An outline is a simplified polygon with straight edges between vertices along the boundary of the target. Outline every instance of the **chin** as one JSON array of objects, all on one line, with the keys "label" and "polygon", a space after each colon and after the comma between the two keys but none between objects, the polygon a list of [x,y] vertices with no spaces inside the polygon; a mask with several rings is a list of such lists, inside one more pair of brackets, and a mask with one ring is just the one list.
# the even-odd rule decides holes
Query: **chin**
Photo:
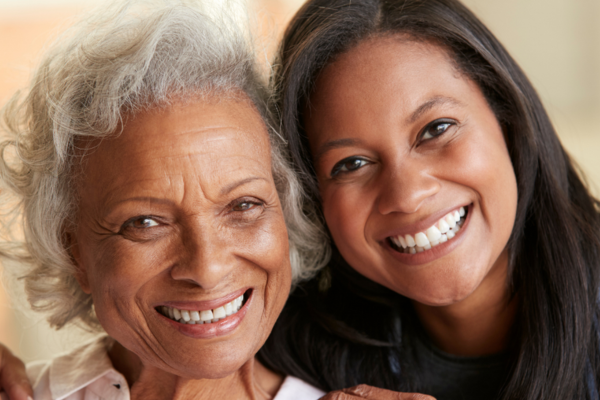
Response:
[{"label": "chin", "polygon": [[[244,364],[253,359],[253,356],[242,356],[238,354],[237,356],[225,355],[212,355],[205,357],[199,354],[197,358],[189,362],[183,363],[179,360],[175,360],[169,366],[173,371],[174,375],[187,379],[220,379],[229,376],[242,368]],[[211,358],[211,360],[206,359]]]},{"label": "chin", "polygon": [[467,298],[469,295],[459,294],[450,294],[452,295],[445,294],[442,296],[432,296],[425,298],[414,299],[412,300],[425,305],[435,307],[443,307],[448,306],[459,303]]},{"label": "chin", "polygon": [[453,284],[447,280],[431,285],[422,285],[418,292],[407,293],[405,296],[416,302],[429,306],[436,307],[441,307],[448,306],[462,302],[474,293],[481,283],[481,279],[470,279],[466,281],[463,279],[457,279],[460,281]]}]

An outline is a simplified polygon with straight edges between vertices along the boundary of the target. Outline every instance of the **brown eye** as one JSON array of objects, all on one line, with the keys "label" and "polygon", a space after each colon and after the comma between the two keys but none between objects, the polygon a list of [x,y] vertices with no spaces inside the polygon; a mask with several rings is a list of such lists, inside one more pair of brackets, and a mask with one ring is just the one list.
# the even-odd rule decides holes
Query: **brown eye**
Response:
[{"label": "brown eye", "polygon": [[444,119],[439,119],[441,120],[436,120],[430,123],[423,131],[421,137],[422,140],[432,139],[441,135],[447,131],[450,127],[456,124],[456,122],[452,120]]},{"label": "brown eye", "polygon": [[368,161],[362,158],[358,157],[350,157],[345,159],[344,159],[339,162],[334,166],[331,173],[332,178],[341,173],[345,173],[354,171],[362,167],[368,163]]},{"label": "brown eye", "polygon": [[142,217],[137,217],[133,219],[131,219],[124,224],[123,228],[127,228],[130,227],[136,229],[145,229],[160,225],[159,224],[159,223],[151,217],[144,216]]},{"label": "brown eye", "polygon": [[246,211],[256,206],[256,204],[249,202],[248,202],[244,201],[246,202],[241,202],[235,205],[233,208],[234,211]]},{"label": "brown eye", "polygon": [[230,206],[230,210],[234,212],[239,212],[244,213],[242,212],[252,211],[261,207],[265,204],[260,200],[256,198],[252,197],[243,197],[232,202]]}]

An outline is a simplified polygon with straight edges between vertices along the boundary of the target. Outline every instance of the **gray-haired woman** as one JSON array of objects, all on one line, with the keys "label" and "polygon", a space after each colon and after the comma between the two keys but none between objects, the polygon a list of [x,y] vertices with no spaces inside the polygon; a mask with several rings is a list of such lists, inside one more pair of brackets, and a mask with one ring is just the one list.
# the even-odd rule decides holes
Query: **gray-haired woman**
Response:
[{"label": "gray-haired woman", "polygon": [[324,393],[299,380],[281,377],[262,366],[253,358],[268,336],[286,300],[292,282],[311,276],[325,256],[320,231],[304,218],[295,196],[299,185],[281,153],[282,141],[270,127],[264,87],[244,31],[226,13],[181,2],[143,2],[112,6],[71,29],[46,57],[35,75],[28,97],[12,99],[3,113],[7,131],[13,138],[3,142],[0,166],[4,193],[17,196],[26,240],[22,248],[4,247],[4,254],[29,267],[24,280],[31,307],[48,312],[50,324],[57,328],[76,322],[109,334],[53,361],[27,366],[36,399],[78,399],[105,398],[316,399]]}]

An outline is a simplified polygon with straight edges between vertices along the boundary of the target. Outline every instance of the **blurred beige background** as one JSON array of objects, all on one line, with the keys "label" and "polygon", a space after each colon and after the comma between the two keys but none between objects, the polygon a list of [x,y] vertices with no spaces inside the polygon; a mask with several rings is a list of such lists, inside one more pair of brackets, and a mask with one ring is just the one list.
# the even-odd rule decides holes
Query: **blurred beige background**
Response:
[{"label": "blurred beige background", "polygon": [[[600,26],[600,0],[463,0],[477,14],[500,39],[524,69],[540,93],[565,146],[585,171],[595,194],[600,194]],[[0,0],[0,106],[19,88],[25,87],[42,50],[61,29],[70,24],[78,13],[102,4],[105,0]],[[48,357],[86,339],[86,335],[74,328],[56,333],[48,328],[42,316],[18,311],[10,304],[4,291],[0,287],[0,340],[27,361]],[[264,26],[263,32],[272,50],[286,23],[301,4],[303,0],[249,0],[251,9],[259,16],[258,21]]]}]

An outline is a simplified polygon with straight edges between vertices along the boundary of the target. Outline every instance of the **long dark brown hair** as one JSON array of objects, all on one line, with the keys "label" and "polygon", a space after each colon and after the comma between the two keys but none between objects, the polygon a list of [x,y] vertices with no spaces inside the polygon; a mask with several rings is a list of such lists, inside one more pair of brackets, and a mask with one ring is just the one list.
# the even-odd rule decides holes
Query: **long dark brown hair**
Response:
[{"label": "long dark brown hair", "polygon": [[[447,50],[460,70],[480,87],[503,129],[518,184],[518,203],[515,224],[508,246],[510,257],[510,288],[519,296],[520,308],[513,330],[508,369],[510,373],[498,398],[554,400],[597,398],[600,366],[598,335],[598,282],[600,267],[600,221],[597,202],[589,193],[572,161],[564,150],[535,90],[523,72],[495,37],[469,10],[457,0],[309,0],[296,14],[285,33],[274,71],[275,106],[280,113],[282,129],[310,200],[319,204],[320,199],[303,122],[303,113],[319,73],[337,57],[367,38],[400,34],[440,45]],[[338,255],[333,244],[334,256],[329,267],[319,278],[298,287],[291,297],[270,338],[258,357],[274,370],[299,377],[327,391],[362,383],[402,391],[419,389],[418,369],[411,363],[411,346],[406,334],[418,325],[408,300],[358,274]],[[328,291],[319,290],[320,283],[332,281]]]}]

